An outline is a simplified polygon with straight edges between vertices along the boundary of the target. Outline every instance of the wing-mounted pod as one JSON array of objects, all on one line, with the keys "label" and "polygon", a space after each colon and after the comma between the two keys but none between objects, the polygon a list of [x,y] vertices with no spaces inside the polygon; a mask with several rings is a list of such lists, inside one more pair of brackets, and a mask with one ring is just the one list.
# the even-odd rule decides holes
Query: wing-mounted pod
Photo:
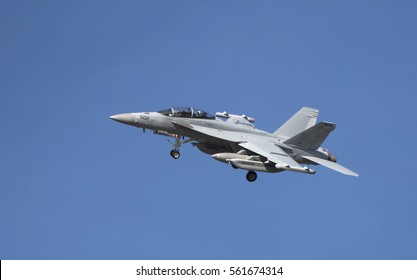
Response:
[{"label": "wing-mounted pod", "polygon": [[229,114],[225,111],[223,112],[218,112],[214,115],[217,117],[224,118],[229,118]]},{"label": "wing-mounted pod", "polygon": [[229,113],[225,111],[223,112],[218,112],[214,115],[217,117],[229,119],[227,118],[242,118],[252,123],[255,122],[255,118],[246,116],[245,114],[241,115],[229,114]]}]

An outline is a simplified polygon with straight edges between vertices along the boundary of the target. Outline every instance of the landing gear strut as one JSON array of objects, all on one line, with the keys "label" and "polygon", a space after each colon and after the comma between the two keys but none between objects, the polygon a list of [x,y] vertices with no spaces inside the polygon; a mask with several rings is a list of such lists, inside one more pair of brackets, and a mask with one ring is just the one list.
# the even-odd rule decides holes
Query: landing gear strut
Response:
[{"label": "landing gear strut", "polygon": [[181,141],[181,137],[180,135],[176,135],[175,138],[175,143],[172,143],[172,142],[168,140],[174,147],[173,151],[172,149],[170,153],[170,154],[174,159],[178,159],[180,156],[179,147],[183,144],[189,143],[190,142],[195,140],[193,139],[189,139]]},{"label": "landing gear strut", "polygon": [[252,171],[249,171],[246,176],[246,178],[249,182],[253,182],[257,179],[257,175],[256,172]]}]

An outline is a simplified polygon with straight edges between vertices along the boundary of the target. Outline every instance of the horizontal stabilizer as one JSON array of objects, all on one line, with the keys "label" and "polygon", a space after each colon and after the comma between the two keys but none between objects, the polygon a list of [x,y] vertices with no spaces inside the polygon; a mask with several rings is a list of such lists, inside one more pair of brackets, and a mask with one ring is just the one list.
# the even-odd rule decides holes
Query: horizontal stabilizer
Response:
[{"label": "horizontal stabilizer", "polygon": [[315,150],[319,148],[324,141],[326,139],[330,132],[334,130],[337,125],[332,123],[326,122],[321,122],[317,124],[302,132],[291,138],[286,140],[284,143],[290,145],[296,146],[305,149]]},{"label": "horizontal stabilizer", "polygon": [[357,177],[360,175],[346,168],[341,165],[331,161],[316,157],[308,156],[301,156],[304,158],[308,160],[324,166],[328,168],[332,169],[343,174]]}]

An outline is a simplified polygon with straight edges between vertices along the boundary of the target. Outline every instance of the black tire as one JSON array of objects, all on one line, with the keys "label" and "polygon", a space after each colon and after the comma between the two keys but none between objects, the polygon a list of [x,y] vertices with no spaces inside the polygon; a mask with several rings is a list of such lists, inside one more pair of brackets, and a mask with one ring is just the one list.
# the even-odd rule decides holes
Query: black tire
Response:
[{"label": "black tire", "polygon": [[256,172],[252,171],[249,171],[246,176],[246,178],[249,182],[253,182],[257,179],[257,175]]},{"label": "black tire", "polygon": [[178,159],[180,156],[180,155],[179,151],[175,150],[172,150],[170,153],[170,154],[174,159]]}]

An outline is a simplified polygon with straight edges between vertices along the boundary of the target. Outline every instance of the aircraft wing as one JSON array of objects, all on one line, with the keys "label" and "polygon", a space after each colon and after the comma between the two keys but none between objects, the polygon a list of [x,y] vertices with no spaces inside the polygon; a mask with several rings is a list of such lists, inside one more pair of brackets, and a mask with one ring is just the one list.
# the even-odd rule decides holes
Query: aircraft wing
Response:
[{"label": "aircraft wing", "polygon": [[315,171],[306,167],[301,166],[291,157],[282,149],[277,145],[267,140],[259,139],[249,139],[245,142],[240,142],[238,145],[259,155],[267,159],[266,163],[274,163],[276,168],[281,170],[285,170],[305,173],[314,174]]},{"label": "aircraft wing", "polygon": [[359,175],[356,173],[346,168],[341,165],[331,161],[315,157],[309,156],[301,156],[304,158],[311,161],[319,164],[336,171],[341,173],[347,175],[358,177]]},{"label": "aircraft wing", "polygon": [[272,142],[270,140],[256,137],[249,134],[243,134],[240,132],[223,131],[223,130],[209,128],[196,125],[185,125],[174,122],[176,126],[182,129],[190,129],[196,132],[215,138],[236,143],[241,147],[261,156],[267,159],[266,163],[273,165],[278,169],[313,174],[315,173],[315,171],[306,167],[302,167],[283,150]]},{"label": "aircraft wing", "polygon": [[219,139],[237,143],[243,148],[251,151],[263,157],[267,158],[268,161],[273,162],[277,164],[284,165],[289,165],[297,167],[302,167],[294,160],[284,151],[279,147],[273,143],[263,139],[259,139],[254,137],[250,135],[230,131],[226,131],[204,127],[196,125],[185,125],[178,123],[174,122],[174,125],[178,126],[182,129],[190,129],[196,132],[213,137]]},{"label": "aircraft wing", "polygon": [[240,146],[257,154],[264,157],[269,161],[279,165],[288,166],[288,165],[301,168],[301,166],[284,151],[279,147],[272,142],[256,140],[251,139],[253,140],[245,142],[238,144]]}]

